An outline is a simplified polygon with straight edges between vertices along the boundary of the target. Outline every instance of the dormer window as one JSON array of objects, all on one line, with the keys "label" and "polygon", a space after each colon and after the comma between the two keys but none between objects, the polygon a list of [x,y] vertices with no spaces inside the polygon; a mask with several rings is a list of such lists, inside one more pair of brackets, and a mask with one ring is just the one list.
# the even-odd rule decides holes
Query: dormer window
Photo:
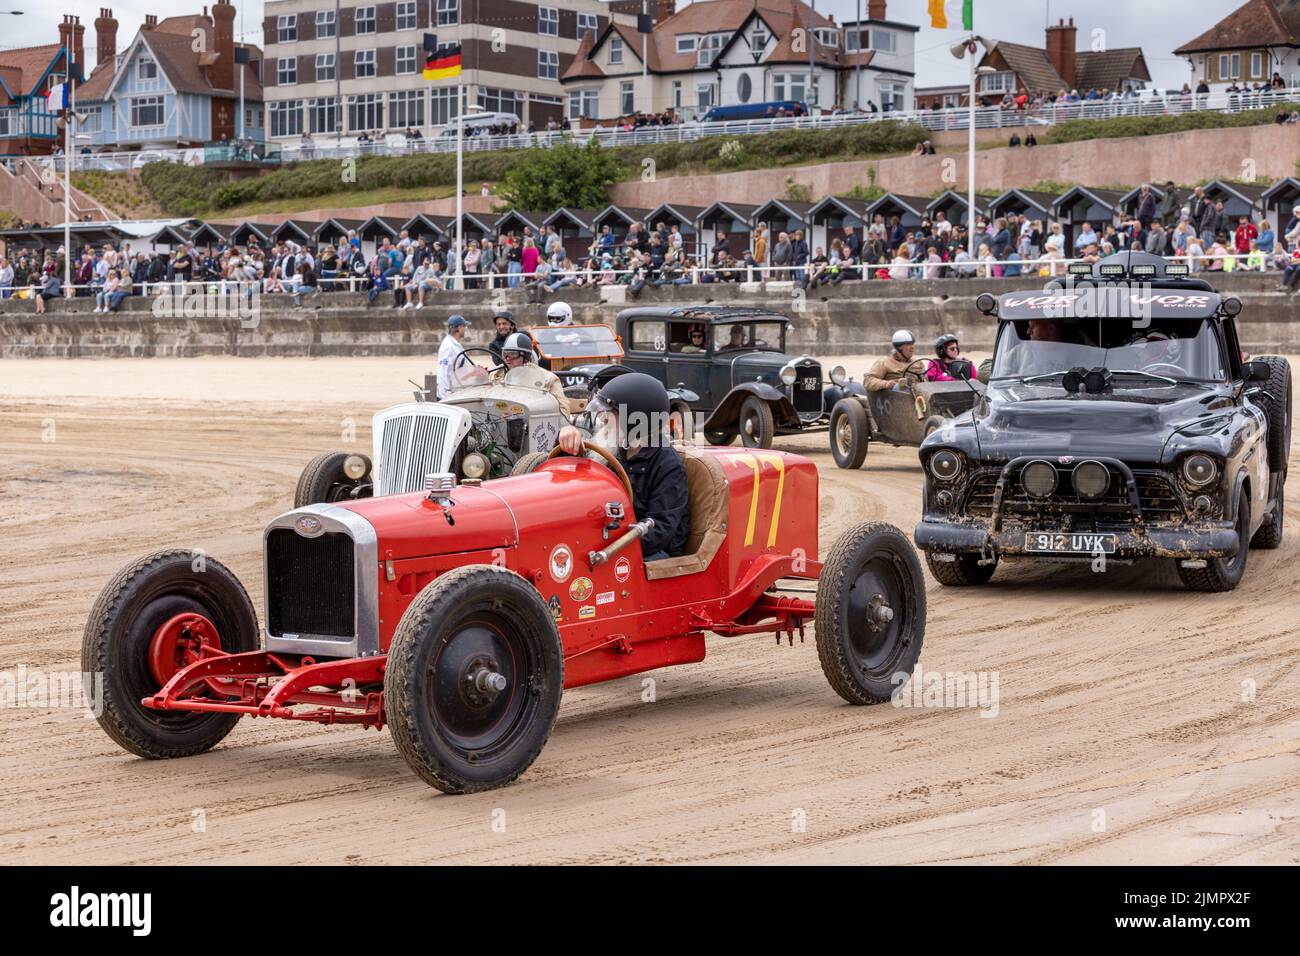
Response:
[{"label": "dormer window", "polygon": [[155,80],[157,77],[157,63],[151,57],[143,56],[137,60],[137,80]]},{"label": "dormer window", "polygon": [[765,25],[761,21],[755,23],[751,31],[750,38],[751,49],[757,51],[761,51],[765,49],[769,39],[769,34]]},{"label": "dormer window", "polygon": [[690,36],[676,36],[676,52],[679,54],[691,54],[696,52],[698,43],[698,37],[692,35]]},{"label": "dormer window", "polygon": [[704,67],[710,66],[724,45],[727,38],[727,34],[711,34],[701,39],[697,54],[697,65]]}]

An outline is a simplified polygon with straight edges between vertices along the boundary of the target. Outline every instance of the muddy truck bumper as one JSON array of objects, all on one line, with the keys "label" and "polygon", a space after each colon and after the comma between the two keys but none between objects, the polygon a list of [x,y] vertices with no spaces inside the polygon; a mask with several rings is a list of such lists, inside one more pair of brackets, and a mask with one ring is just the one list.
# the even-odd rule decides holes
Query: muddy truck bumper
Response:
[{"label": "muddy truck bumper", "polygon": [[[993,531],[989,527],[978,524],[946,522],[927,518],[916,526],[914,537],[917,548],[928,552],[952,554],[994,554],[1001,556],[1022,556],[1059,559],[1072,557],[1086,559],[1096,555],[1098,548],[1089,548],[1089,543],[1099,538],[1106,539],[1107,556],[1122,559],[1153,557],[1181,559],[1203,559],[1233,556],[1238,550],[1237,534],[1229,521],[1221,526],[1146,527],[1140,531],[1113,531],[1099,535],[1088,532],[1073,535],[1063,532],[1065,538],[1082,538],[1083,550],[1044,551],[1031,549],[1028,544],[1038,530],[1027,526],[1012,526]],[[1054,536],[1062,533],[1048,531],[1042,533]]]}]

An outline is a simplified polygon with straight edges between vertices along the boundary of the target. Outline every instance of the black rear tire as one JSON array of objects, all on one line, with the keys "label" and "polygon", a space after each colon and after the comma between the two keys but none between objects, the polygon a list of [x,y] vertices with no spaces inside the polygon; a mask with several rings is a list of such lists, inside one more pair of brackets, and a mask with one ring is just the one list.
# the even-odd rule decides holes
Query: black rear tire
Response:
[{"label": "black rear tire", "polygon": [[1237,513],[1236,525],[1239,543],[1237,553],[1229,558],[1208,558],[1204,568],[1185,568],[1177,561],[1178,572],[1185,587],[1190,590],[1211,593],[1220,593],[1235,589],[1243,578],[1247,567],[1249,555],[1250,515],[1250,503],[1243,487],[1238,493],[1236,509]]},{"label": "black rear tire", "polygon": [[[503,786],[517,779],[534,761],[551,735],[563,690],[563,650],[555,621],[539,593],[527,580],[504,568],[471,564],[443,574],[419,593],[401,617],[389,650],[384,682],[385,711],[396,747],[415,772],[428,783],[446,793],[470,793]],[[482,688],[477,681],[484,675],[503,679],[500,689]]]},{"label": "black rear tire", "polygon": [[996,557],[990,564],[980,564],[978,555],[962,554],[956,555],[954,561],[938,561],[933,554],[926,552],[927,565],[932,575],[940,584],[951,587],[968,587],[979,586],[989,583],[998,565]]},{"label": "black rear tire", "polygon": [[359,485],[369,482],[372,470],[370,459],[364,455],[355,455],[365,461],[366,473],[358,480],[351,479],[344,473],[344,464],[351,455],[344,452],[327,452],[313,458],[304,469],[296,486],[293,507],[298,508],[313,504],[353,500],[353,492]]},{"label": "black rear tire", "polygon": [[943,427],[945,420],[944,416],[936,415],[932,415],[926,421],[923,427],[923,440],[935,431]]},{"label": "black rear tire", "polygon": [[539,451],[525,453],[516,460],[510,471],[510,477],[532,473],[542,464],[549,459],[549,453]]},{"label": "black rear tire", "polygon": [[732,444],[737,436],[737,432],[733,430],[706,430],[704,433],[706,439],[711,446],[727,446]]},{"label": "black rear tire", "polygon": [[1270,364],[1270,378],[1262,387],[1263,407],[1268,420],[1268,438],[1267,445],[1270,470],[1274,473],[1284,473],[1288,467],[1291,443],[1292,401],[1292,378],[1289,362],[1282,356],[1263,356],[1256,359]]},{"label": "black rear tire", "polygon": [[[201,614],[215,626],[221,649],[234,654],[258,649],[259,631],[253,606],[238,578],[219,562],[189,550],[165,550],[141,557],[127,565],[105,585],[92,608],[82,639],[82,671],[103,676],[103,700],[98,722],[112,740],[129,752],[145,758],[158,759],[188,756],[209,750],[228,734],[240,717],[236,714],[154,710],[143,707],[141,700],[161,689],[150,663],[150,647],[161,626],[178,614]],[[201,558],[204,566],[196,571],[195,562]]]},{"label": "black rear tire", "polygon": [[838,467],[850,470],[859,468],[867,456],[869,448],[870,426],[866,410],[857,398],[842,398],[832,409],[829,425],[830,444],[833,457]]},{"label": "black rear tire", "polygon": [[743,445],[752,448],[770,448],[775,434],[775,423],[772,409],[766,401],[756,396],[750,396],[742,402],[739,418],[739,433]]},{"label": "black rear tire", "polygon": [[684,401],[670,403],[670,427],[673,431],[671,436],[673,440],[688,442],[694,440],[694,416],[689,405]]},{"label": "black rear tire", "polygon": [[906,685],[922,649],[926,619],[926,593],[920,565],[911,543],[898,528],[883,522],[866,522],[844,532],[832,547],[818,582],[814,623],[819,660],[830,686],[847,702],[860,705],[885,702],[898,689]]}]

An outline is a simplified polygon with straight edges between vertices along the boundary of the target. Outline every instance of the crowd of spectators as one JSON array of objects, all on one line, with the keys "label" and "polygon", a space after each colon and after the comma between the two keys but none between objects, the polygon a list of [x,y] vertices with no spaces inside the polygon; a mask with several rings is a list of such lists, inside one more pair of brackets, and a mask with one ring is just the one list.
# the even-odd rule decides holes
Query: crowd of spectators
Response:
[{"label": "crowd of spectators", "polygon": [[[976,218],[973,256],[966,225],[949,221],[942,211],[912,227],[877,213],[866,227],[827,228],[825,243],[815,243],[803,229],[773,230],[759,222],[750,233],[731,236],[719,230],[703,245],[676,223],[633,223],[624,230],[605,225],[589,240],[567,239],[553,226],[467,238],[459,269],[466,289],[522,289],[534,303],[567,288],[626,284],[634,297],[650,286],[777,280],[812,288],[849,281],[1004,277],[1065,275],[1069,261],[1094,261],[1123,250],[1139,250],[1187,261],[1193,272],[1279,271],[1286,291],[1300,290],[1300,204],[1280,227],[1265,218],[1231,215],[1200,186],[1184,194],[1168,182],[1159,191],[1143,183],[1128,213],[1115,222],[1074,224],[1068,231],[1061,223],[1020,214]],[[16,295],[33,301],[40,312],[48,300],[65,296],[94,299],[93,312],[116,312],[129,297],[146,295],[161,285],[184,281],[290,297],[297,306],[316,294],[338,290],[365,290],[370,302],[417,310],[452,287],[458,264],[454,239],[430,239],[404,231],[369,248],[354,231],[318,247],[287,240],[262,245],[255,237],[240,248],[223,242],[202,249],[184,244],[163,252],[132,248],[131,243],[86,245],[73,255],[71,289],[64,288],[63,251],[20,251],[0,260],[0,299]]]}]

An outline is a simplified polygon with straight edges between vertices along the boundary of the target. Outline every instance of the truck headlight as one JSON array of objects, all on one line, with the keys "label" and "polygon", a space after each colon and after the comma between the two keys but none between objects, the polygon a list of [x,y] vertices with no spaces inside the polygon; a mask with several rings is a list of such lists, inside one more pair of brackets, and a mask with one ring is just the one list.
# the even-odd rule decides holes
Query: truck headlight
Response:
[{"label": "truck headlight", "polygon": [[1085,461],[1075,467],[1072,474],[1072,483],[1077,493],[1082,497],[1092,499],[1101,497],[1110,487],[1111,476],[1108,468],[1097,461]]},{"label": "truck headlight", "polygon": [[1027,494],[1036,498],[1048,498],[1056,491],[1058,480],[1057,470],[1050,462],[1040,460],[1031,462],[1022,469],[1020,479],[1023,487]]},{"label": "truck headlight", "polygon": [[844,386],[847,380],[846,369],[841,365],[836,365],[830,370],[829,375],[831,382],[837,386]]},{"label": "truck headlight", "polygon": [[936,480],[945,482],[950,481],[959,476],[962,470],[962,458],[956,453],[945,449],[935,452],[929,459],[928,466],[932,475]]},{"label": "truck headlight", "polygon": [[794,385],[798,376],[797,369],[792,365],[787,365],[780,370],[779,376],[782,383],[788,386]]},{"label": "truck headlight", "polygon": [[1218,466],[1214,459],[1207,455],[1201,454],[1192,454],[1184,460],[1182,470],[1184,479],[1193,486],[1200,486],[1208,484],[1216,478],[1218,473]]},{"label": "truck headlight", "polygon": [[369,469],[369,463],[363,456],[357,455],[348,455],[343,464],[343,472],[351,481],[358,481],[366,475]]},{"label": "truck headlight", "polygon": [[461,469],[464,477],[468,479],[482,479],[487,475],[490,469],[490,463],[486,456],[478,452],[472,452],[464,457]]}]

